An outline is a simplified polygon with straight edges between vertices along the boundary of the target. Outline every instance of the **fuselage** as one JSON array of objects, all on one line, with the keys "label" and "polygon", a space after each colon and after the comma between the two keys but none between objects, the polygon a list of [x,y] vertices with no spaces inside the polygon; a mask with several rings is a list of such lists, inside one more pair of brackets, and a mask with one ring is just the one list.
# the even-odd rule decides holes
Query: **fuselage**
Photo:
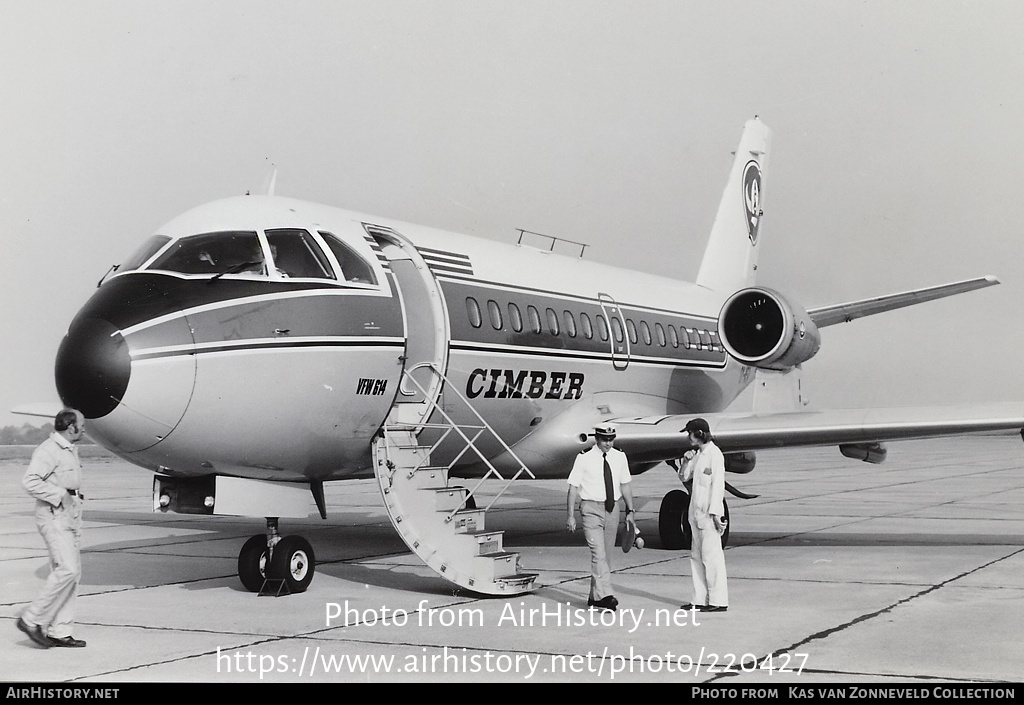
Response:
[{"label": "fuselage", "polygon": [[[421,378],[442,409],[466,423],[473,421],[457,396],[465,397],[508,445],[528,451],[532,471],[539,477],[565,476],[574,439],[592,423],[610,417],[721,411],[742,391],[752,374],[725,354],[717,333],[717,314],[729,293],[524,246],[505,244],[281,197],[245,196],[200,206],[169,222],[97,290],[73,321],[56,359],[56,381],[63,403],[83,410],[95,440],[129,461],[154,471],[181,476],[221,474],[292,482],[364,476],[371,471],[371,441],[394,405],[423,397],[402,378],[403,371],[427,362],[445,373],[445,381]],[[455,461],[467,475],[475,473],[472,457]],[[485,452],[500,455],[500,447],[484,447]]]}]

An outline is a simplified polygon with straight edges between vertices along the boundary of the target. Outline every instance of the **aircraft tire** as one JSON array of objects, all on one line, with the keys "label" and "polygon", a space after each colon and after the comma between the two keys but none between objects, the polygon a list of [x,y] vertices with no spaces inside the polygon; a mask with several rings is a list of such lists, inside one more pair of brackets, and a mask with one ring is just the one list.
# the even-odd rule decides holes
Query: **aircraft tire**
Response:
[{"label": "aircraft tire", "polygon": [[313,550],[308,541],[300,536],[288,536],[281,539],[274,548],[272,557],[267,569],[267,577],[274,579],[284,579],[291,593],[304,592],[312,582],[315,570],[315,558]]},{"label": "aircraft tire", "polygon": [[251,592],[259,592],[263,586],[266,575],[267,561],[267,539],[265,535],[254,535],[245,543],[240,551],[238,559],[238,575],[244,587]]},{"label": "aircraft tire", "polygon": [[692,537],[687,515],[690,497],[688,493],[682,490],[676,489],[667,493],[662,501],[659,512],[659,532],[662,548],[670,550],[677,550],[690,548]]}]

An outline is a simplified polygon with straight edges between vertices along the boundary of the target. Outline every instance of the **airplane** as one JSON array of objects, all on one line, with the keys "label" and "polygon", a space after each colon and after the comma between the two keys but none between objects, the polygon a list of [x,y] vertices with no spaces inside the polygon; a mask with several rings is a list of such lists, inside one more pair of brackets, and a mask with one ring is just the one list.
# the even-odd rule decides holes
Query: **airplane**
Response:
[{"label": "airplane", "polygon": [[[812,411],[805,408],[799,373],[820,348],[822,327],[997,284],[992,276],[806,310],[783,294],[756,284],[771,131],[756,117],[745,124],[695,282],[654,276],[584,259],[581,244],[540,235],[543,246],[503,243],[274,195],[244,195],[199,206],[169,221],[106,276],[72,321],[55,358],[55,382],[61,402],[87,416],[90,436],[114,454],[154,473],[154,511],[264,517],[267,532],[250,537],[238,554],[238,575],[251,592],[307,590],[315,571],[315,550],[303,536],[280,534],[280,519],[309,516],[310,496],[325,519],[324,482],[376,477],[389,518],[410,549],[440,576],[477,594],[516,595],[532,590],[537,576],[521,567],[518,553],[506,551],[501,532],[487,530],[485,514],[513,480],[564,478],[595,425],[613,423],[634,475],[690,450],[683,426],[696,415],[707,419],[733,473],[751,472],[759,450],[802,445],[838,445],[843,455],[875,464],[885,459],[884,441],[1024,429],[1024,403],[924,408]],[[667,492],[658,513],[662,547],[688,548],[687,492]],[[752,409],[735,410],[732,403],[753,386]]]}]

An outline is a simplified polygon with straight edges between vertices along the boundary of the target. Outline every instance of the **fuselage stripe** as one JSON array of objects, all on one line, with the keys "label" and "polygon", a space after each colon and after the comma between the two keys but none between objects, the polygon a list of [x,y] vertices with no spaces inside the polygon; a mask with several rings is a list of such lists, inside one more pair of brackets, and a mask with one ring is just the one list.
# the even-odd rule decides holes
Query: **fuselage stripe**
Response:
[{"label": "fuselage stripe", "polygon": [[424,259],[431,270],[436,274],[443,272],[465,273],[472,276],[472,269],[460,269],[450,265],[438,263],[428,259]]},{"label": "fuselage stripe", "polygon": [[695,368],[724,369],[727,365],[727,361],[714,361],[686,360],[644,356],[632,354],[628,357],[623,353],[613,355],[610,351],[606,353],[543,348],[532,348],[520,346],[493,346],[460,341],[453,341],[450,346],[450,350],[503,356],[518,355],[535,357],[601,361],[606,363],[629,360],[629,364],[649,364],[658,366]]},{"label": "fuselage stripe", "polygon": [[295,298],[311,298],[323,296],[369,296],[391,298],[390,293],[380,291],[378,288],[352,288],[340,289],[333,287],[321,287],[323,288],[304,289],[291,292],[277,292],[215,301],[182,309],[138,323],[119,331],[125,337],[137,332],[163,323],[209,311],[270,301]]},{"label": "fuselage stripe", "polygon": [[402,338],[383,339],[379,338],[368,339],[339,338],[333,339],[282,340],[276,339],[267,339],[240,341],[229,343],[188,344],[177,346],[164,346],[157,348],[140,349],[131,353],[133,362],[160,358],[226,352],[245,352],[321,348],[353,347],[366,348],[378,347],[382,349],[397,348],[404,348],[405,342]]}]

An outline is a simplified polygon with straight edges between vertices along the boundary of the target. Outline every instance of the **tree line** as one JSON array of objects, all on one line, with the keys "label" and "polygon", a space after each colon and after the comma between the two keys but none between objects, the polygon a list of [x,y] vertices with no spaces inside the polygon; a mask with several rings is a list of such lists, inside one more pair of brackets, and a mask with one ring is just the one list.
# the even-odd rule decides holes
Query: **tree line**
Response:
[{"label": "tree line", "polygon": [[54,430],[52,423],[45,424],[41,427],[34,426],[26,423],[20,427],[12,426],[5,426],[0,429],[0,445],[37,445],[47,438]]}]

